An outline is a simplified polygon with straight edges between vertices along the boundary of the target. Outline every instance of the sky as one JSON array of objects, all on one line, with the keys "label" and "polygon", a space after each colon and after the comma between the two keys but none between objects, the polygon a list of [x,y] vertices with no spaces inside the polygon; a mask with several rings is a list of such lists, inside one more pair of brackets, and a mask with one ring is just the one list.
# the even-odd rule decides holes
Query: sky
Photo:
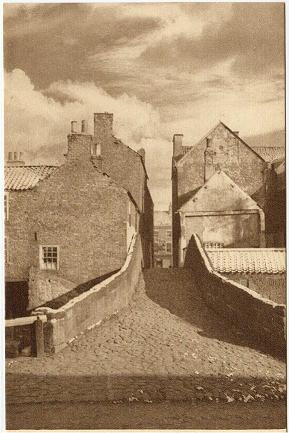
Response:
[{"label": "sky", "polygon": [[71,120],[87,119],[92,133],[93,112],[114,112],[114,134],[126,144],[137,150],[142,147],[146,150],[146,164],[149,177],[149,185],[156,209],[167,209],[171,198],[171,173],[172,137],[174,133],[184,133],[184,145],[193,145],[221,120],[233,130],[240,130],[240,136],[254,145],[284,145],[284,115],[284,5],[280,3],[94,3],[6,4],[4,6],[4,102],[5,150],[24,151],[26,163],[61,163],[66,149]]}]

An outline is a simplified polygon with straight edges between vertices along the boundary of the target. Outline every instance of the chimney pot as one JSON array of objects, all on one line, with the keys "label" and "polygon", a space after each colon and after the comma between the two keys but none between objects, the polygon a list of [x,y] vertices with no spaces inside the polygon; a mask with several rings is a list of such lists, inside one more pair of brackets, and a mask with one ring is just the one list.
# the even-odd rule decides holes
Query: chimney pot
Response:
[{"label": "chimney pot", "polygon": [[71,133],[77,133],[77,121],[71,121]]},{"label": "chimney pot", "polygon": [[19,152],[15,151],[14,152],[10,151],[9,153],[8,151],[8,155],[7,164],[10,166],[20,166],[25,165],[24,161],[22,160],[23,156],[23,152]]},{"label": "chimney pot", "polygon": [[87,122],[86,120],[82,120],[81,125],[81,133],[82,133],[86,134],[88,130],[87,126]]}]

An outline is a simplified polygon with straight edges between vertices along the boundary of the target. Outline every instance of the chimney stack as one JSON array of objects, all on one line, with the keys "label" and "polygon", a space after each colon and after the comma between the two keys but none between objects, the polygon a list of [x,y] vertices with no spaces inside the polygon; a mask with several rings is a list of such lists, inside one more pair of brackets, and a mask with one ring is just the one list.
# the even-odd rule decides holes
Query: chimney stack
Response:
[{"label": "chimney stack", "polygon": [[25,165],[25,163],[23,159],[23,152],[19,152],[19,154],[17,151],[11,152],[13,151],[9,151],[8,154],[8,158],[6,164],[9,166],[21,166]]},{"label": "chimney stack", "polygon": [[233,131],[234,134],[238,136],[239,136],[239,131]]},{"label": "chimney stack", "polygon": [[182,155],[182,150],[183,134],[174,134],[173,139],[173,156],[176,157],[180,155]]},{"label": "chimney stack", "polygon": [[103,149],[106,143],[111,141],[113,133],[113,115],[114,114],[105,112],[106,113],[94,113],[94,137],[101,145]]}]

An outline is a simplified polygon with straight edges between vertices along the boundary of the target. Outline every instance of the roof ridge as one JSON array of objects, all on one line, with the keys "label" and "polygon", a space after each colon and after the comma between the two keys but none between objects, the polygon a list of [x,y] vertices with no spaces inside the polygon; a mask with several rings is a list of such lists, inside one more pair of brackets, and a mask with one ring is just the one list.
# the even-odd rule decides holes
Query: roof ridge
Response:
[{"label": "roof ridge", "polygon": [[247,143],[237,134],[232,130],[225,124],[221,121],[220,122],[229,132],[233,134],[234,137],[238,139],[245,145],[250,149],[261,159],[265,162],[266,162],[261,155],[260,155]]},{"label": "roof ridge", "polygon": [[207,189],[208,184],[212,184],[213,180],[211,180],[219,175],[221,175],[225,178],[226,182],[231,182],[229,183],[233,184],[237,191],[244,196],[248,197],[252,203],[253,205],[253,202],[256,206],[256,208],[260,209],[260,207],[256,201],[246,192],[223,170],[221,169],[222,170],[215,171],[210,177],[202,186],[197,189],[193,195],[189,197],[187,201],[186,200],[178,210],[181,210],[188,202],[194,198],[196,198],[203,190]]}]

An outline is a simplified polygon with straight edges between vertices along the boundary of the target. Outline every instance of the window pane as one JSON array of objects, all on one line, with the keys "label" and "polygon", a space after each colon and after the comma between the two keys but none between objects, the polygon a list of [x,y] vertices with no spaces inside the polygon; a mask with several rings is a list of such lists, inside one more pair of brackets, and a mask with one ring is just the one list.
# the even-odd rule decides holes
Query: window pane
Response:
[{"label": "window pane", "polygon": [[48,246],[46,247],[42,247],[42,251],[41,266],[42,269],[53,270],[57,270],[58,258],[58,252],[57,247],[54,247]]}]

